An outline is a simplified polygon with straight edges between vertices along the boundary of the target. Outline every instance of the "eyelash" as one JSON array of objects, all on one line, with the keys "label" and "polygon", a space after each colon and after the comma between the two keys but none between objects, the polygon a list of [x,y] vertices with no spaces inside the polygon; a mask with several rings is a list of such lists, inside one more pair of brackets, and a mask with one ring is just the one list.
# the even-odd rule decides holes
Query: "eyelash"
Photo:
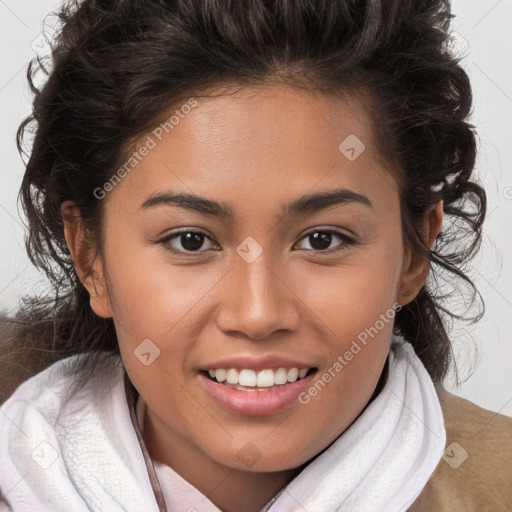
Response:
[{"label": "eyelash", "polygon": [[[333,235],[342,243],[342,247],[335,249],[326,249],[322,250],[308,249],[302,249],[305,250],[320,254],[330,254],[346,250],[347,246],[355,244],[356,240],[353,238],[340,231],[329,228],[323,229],[316,228],[304,234],[299,241],[301,241],[313,234],[318,233],[327,233]],[[166,249],[179,257],[193,257],[207,251],[184,251],[175,249],[170,245],[170,241],[184,234],[190,233],[203,235],[207,239],[213,242],[212,238],[202,231],[189,229],[185,229],[168,234],[157,242],[165,246]]]}]

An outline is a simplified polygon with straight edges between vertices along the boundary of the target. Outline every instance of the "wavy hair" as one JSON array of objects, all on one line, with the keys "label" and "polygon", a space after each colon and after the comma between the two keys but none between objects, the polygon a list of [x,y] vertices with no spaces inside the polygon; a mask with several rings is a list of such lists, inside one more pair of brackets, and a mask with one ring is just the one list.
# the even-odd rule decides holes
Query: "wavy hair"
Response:
[{"label": "wavy hair", "polygon": [[[399,179],[403,236],[406,244],[430,260],[429,277],[416,298],[397,313],[394,329],[411,343],[435,383],[443,380],[453,360],[447,324],[453,318],[468,318],[468,314],[454,314],[439,282],[443,275],[457,279],[471,295],[471,303],[481,302],[475,321],[483,314],[483,301],[464,269],[479,247],[486,206],[486,192],[472,178],[476,149],[474,127],[468,122],[473,98],[468,77],[449,47],[450,3],[446,0],[162,0],[75,0],[66,2],[58,14],[59,28],[52,44],[50,72],[39,58],[31,62],[27,74],[34,96],[32,115],[21,124],[17,136],[18,149],[22,154],[28,133],[33,136],[20,193],[21,202],[28,221],[27,250],[32,262],[47,275],[53,287],[48,297],[26,298],[11,325],[10,345],[16,357],[12,366],[25,369],[25,377],[56,360],[73,354],[90,353],[84,367],[95,364],[107,354],[119,353],[113,321],[96,316],[90,307],[88,293],[79,280],[65,242],[61,206],[68,199],[78,204],[85,227],[101,248],[102,203],[94,195],[126,158],[135,141],[183,97],[196,96],[209,89],[225,85],[253,86],[276,81],[336,94],[364,91],[382,156],[392,163]],[[420,239],[425,208],[442,198],[445,220],[432,252]],[[39,70],[47,74],[44,84],[37,88],[34,78]]]}]

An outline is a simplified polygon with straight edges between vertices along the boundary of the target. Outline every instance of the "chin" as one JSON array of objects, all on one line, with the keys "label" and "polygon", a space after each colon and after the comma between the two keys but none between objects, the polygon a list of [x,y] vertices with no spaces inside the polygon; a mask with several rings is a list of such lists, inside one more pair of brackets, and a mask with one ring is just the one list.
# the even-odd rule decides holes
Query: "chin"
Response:
[{"label": "chin", "polygon": [[[297,454],[301,447],[291,447],[284,451],[275,452],[272,447],[267,445],[263,450],[259,450],[254,443],[248,442],[234,453],[234,458],[229,460],[218,461],[229,467],[236,470],[253,472],[258,473],[266,473],[288,471],[299,468],[311,460],[316,455],[304,454]],[[223,459],[227,453],[223,452]]]}]

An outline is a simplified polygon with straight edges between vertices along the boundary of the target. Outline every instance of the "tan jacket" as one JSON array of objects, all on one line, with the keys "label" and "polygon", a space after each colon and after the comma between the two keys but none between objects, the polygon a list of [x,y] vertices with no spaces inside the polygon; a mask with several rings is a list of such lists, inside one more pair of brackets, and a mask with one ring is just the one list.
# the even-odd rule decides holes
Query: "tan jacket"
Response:
[{"label": "tan jacket", "polygon": [[[409,512],[512,512],[512,418],[489,411],[438,388],[438,393],[444,417],[447,439],[445,454],[416,502],[409,508]],[[0,343],[0,403],[7,399],[18,384],[43,368],[36,368],[12,365],[15,372],[7,365],[2,353],[2,343]]]},{"label": "tan jacket", "polygon": [[486,410],[466,400],[449,393],[443,389],[439,389],[438,393],[444,417],[447,439],[445,452],[436,469],[420,496],[408,511],[412,512],[512,512],[512,418]]}]

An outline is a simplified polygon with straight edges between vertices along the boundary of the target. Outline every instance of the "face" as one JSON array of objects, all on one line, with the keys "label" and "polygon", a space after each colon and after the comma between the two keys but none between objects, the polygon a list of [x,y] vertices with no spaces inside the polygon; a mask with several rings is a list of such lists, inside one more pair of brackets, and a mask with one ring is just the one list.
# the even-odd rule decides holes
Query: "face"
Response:
[{"label": "face", "polygon": [[[339,436],[363,410],[375,389],[385,363],[392,334],[394,304],[407,302],[417,276],[402,240],[398,187],[391,173],[383,167],[375,146],[370,121],[357,103],[276,84],[216,97],[196,97],[194,107],[180,109],[171,129],[151,131],[139,140],[139,154],[146,154],[104,197],[103,249],[93,268],[102,279],[90,286],[92,308],[101,316],[113,316],[125,368],[147,405],[146,434],[154,456],[177,465],[192,461],[212,470],[217,467],[264,472],[284,471],[305,463]],[[259,383],[266,391],[234,389],[236,385],[211,381],[208,370],[221,379],[226,375],[249,388]],[[281,379],[294,380],[296,368],[307,374],[297,381],[279,385]]]}]

